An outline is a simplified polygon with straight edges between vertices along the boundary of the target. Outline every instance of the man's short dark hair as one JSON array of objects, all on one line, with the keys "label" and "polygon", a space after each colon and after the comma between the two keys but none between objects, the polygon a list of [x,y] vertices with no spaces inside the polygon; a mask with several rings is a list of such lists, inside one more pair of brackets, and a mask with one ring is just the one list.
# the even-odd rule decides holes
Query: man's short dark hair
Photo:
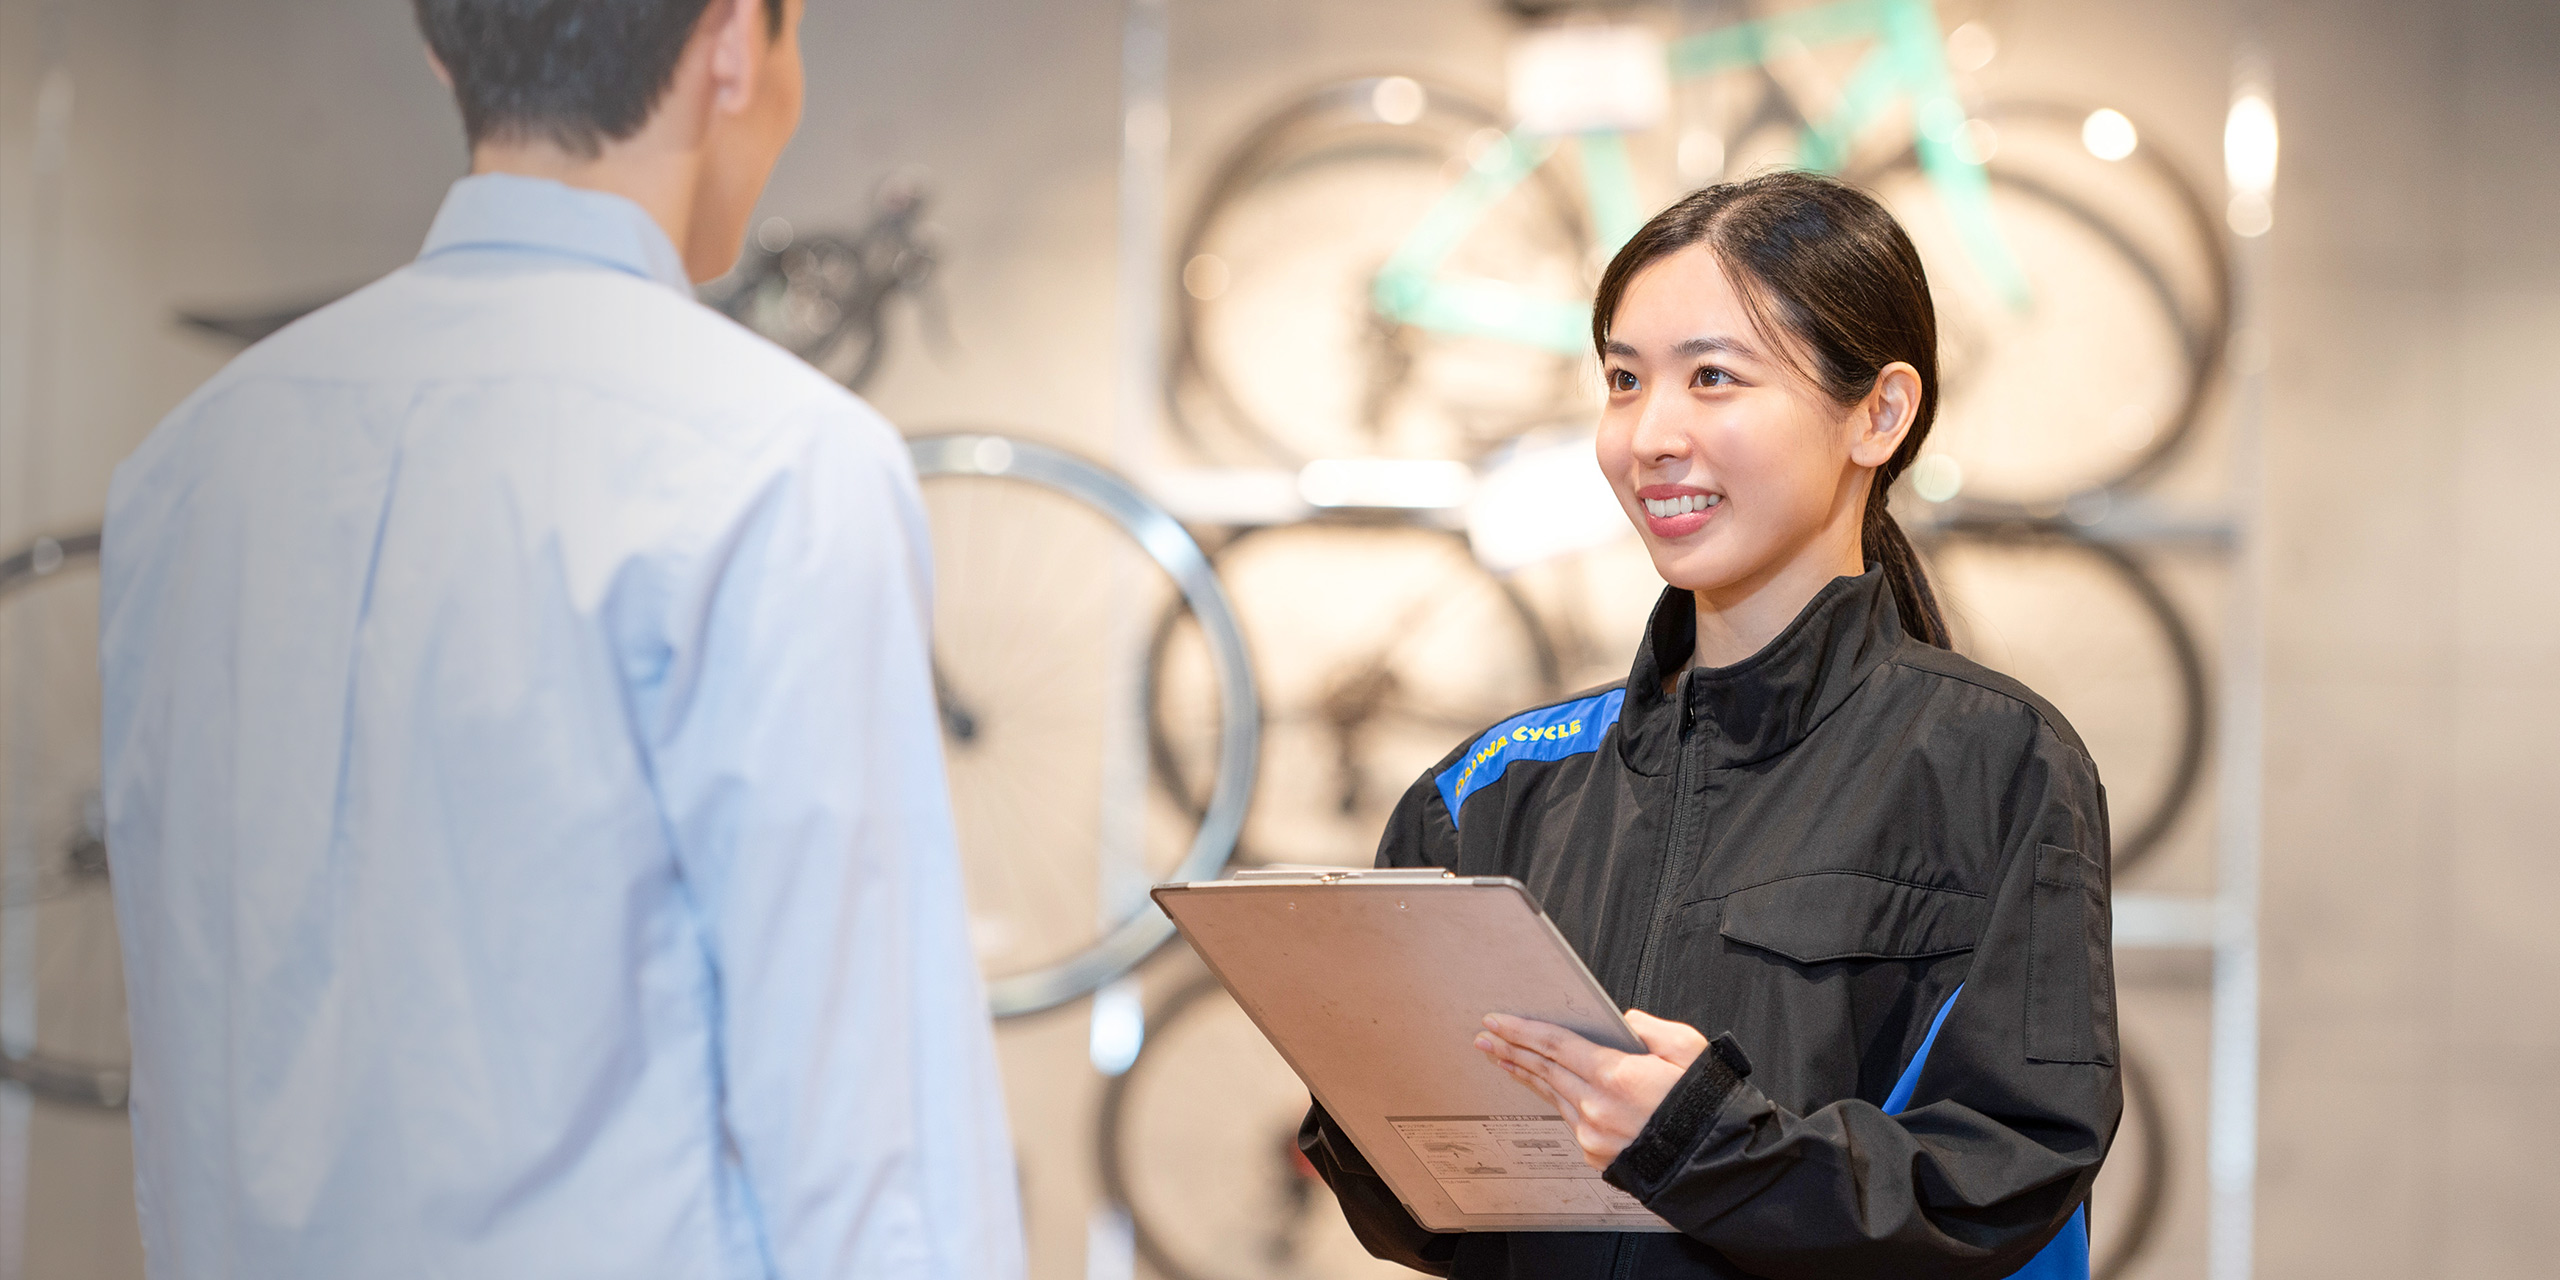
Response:
[{"label": "man's short dark hair", "polygon": [[[430,48],[450,76],[469,142],[547,140],[580,157],[594,157],[606,141],[627,138],[642,127],[673,79],[682,53],[712,0],[413,0],[417,21]],[[784,0],[762,0],[770,33],[780,35]]]}]

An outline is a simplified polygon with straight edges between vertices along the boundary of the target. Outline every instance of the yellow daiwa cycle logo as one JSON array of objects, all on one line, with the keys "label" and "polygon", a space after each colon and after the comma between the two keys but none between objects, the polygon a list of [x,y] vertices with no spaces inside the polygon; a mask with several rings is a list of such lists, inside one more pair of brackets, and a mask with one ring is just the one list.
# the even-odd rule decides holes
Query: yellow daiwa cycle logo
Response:
[{"label": "yellow daiwa cycle logo", "polygon": [[1504,735],[1494,738],[1471,757],[1458,779],[1455,790],[1461,800],[1468,793],[1471,781],[1478,767],[1513,747],[1536,741],[1570,738],[1581,733],[1584,721],[1576,717],[1568,723],[1541,727],[1521,726]]}]

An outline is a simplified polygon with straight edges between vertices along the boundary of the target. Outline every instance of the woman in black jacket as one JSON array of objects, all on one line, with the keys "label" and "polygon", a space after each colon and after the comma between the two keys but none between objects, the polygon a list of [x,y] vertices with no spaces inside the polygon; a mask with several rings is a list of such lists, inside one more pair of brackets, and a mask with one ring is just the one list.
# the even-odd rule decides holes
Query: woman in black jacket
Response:
[{"label": "woman in black jacket", "polygon": [[1596,452],[1667,584],[1625,683],[1515,716],[1462,745],[1411,788],[1390,820],[1379,863],[1520,878],[1622,1006],[1650,1054],[1623,1055],[1546,1024],[1492,1016],[1476,1044],[1572,1123],[1588,1160],[1681,1233],[1430,1233],[1420,1228],[1320,1107],[1299,1138],[1372,1253],[1451,1277],[2086,1278],[2086,1200],[2119,1118],[2104,795],[2086,749],[2055,709],[2017,683],[1956,655],[1914,550],[1887,511],[1886,491],[1926,439],[1936,407],[1935,316],[1918,256],[1890,215],[1864,193],[1821,177],[1783,172],[1697,191],[1652,221],[1613,260],[1599,289],[1593,328],[1609,391]]}]

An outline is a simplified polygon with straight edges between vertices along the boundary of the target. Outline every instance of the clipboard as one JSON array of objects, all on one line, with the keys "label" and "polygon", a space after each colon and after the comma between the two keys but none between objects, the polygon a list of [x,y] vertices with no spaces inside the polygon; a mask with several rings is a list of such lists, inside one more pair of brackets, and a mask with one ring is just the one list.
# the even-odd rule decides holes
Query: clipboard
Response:
[{"label": "clipboard", "polygon": [[1158,885],[1151,895],[1244,1010],[1420,1224],[1432,1231],[1675,1231],[1589,1166],[1571,1130],[1547,1103],[1471,1046],[1485,1014],[1499,1012],[1548,1021],[1625,1052],[1645,1052],[1605,991],[1518,881],[1505,877],[1463,877],[1439,869],[1359,871],[1330,869],[1247,871],[1225,880]]}]

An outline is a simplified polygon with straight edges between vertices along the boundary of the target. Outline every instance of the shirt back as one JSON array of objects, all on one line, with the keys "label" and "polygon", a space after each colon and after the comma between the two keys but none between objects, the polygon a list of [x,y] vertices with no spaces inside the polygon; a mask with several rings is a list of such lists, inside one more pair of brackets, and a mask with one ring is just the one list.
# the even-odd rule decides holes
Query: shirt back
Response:
[{"label": "shirt back", "polygon": [[530,1275],[1007,1275],[1021,1270],[1012,1170],[982,993],[969,951],[930,698],[926,543],[913,474],[895,433],[841,387],[691,300],[671,245],[628,201],[528,179],[478,176],[456,184],[419,261],[249,351],[171,415],[115,476],[103,560],[104,790],[130,993],[139,1199],[152,1273],[163,1276]]}]

